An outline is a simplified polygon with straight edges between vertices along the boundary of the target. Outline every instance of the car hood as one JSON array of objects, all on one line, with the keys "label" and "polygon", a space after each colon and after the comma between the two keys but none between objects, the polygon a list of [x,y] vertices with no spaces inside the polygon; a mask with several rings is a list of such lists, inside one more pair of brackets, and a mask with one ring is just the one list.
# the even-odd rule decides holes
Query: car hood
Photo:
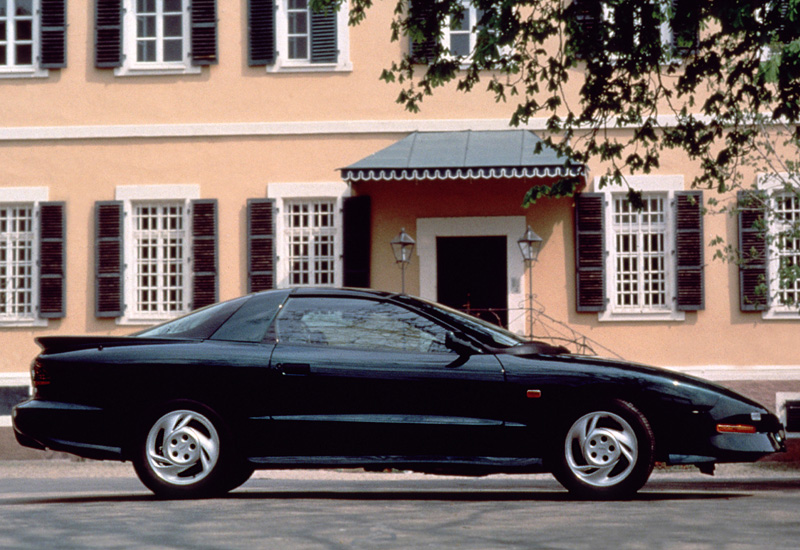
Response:
[{"label": "car hood", "polygon": [[762,405],[738,393],[716,383],[694,376],[659,367],[632,362],[599,357],[562,353],[548,354],[540,353],[536,354],[520,353],[528,345],[524,343],[516,353],[502,353],[497,355],[504,367],[509,378],[523,378],[534,374],[538,377],[558,379],[559,383],[568,385],[609,384],[626,384],[644,391],[650,390],[670,395],[678,399],[712,407],[722,396],[765,410]]}]

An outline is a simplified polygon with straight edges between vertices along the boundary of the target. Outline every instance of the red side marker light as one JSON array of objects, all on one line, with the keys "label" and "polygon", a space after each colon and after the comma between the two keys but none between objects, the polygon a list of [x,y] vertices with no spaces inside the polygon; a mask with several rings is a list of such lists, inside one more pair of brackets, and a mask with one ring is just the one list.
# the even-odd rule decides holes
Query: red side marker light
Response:
[{"label": "red side marker light", "polygon": [[738,424],[717,424],[717,431],[720,433],[733,433],[752,434],[757,432],[755,426],[746,425]]},{"label": "red side marker light", "polygon": [[536,398],[540,398],[542,394],[541,390],[527,390],[526,395],[527,398],[536,399]]}]

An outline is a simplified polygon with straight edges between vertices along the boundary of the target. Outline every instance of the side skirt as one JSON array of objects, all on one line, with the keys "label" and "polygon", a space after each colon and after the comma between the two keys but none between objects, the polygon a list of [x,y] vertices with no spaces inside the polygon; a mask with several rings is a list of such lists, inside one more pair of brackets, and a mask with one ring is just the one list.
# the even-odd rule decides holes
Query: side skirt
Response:
[{"label": "side skirt", "polygon": [[487,475],[495,473],[539,473],[547,471],[544,466],[543,460],[538,458],[472,457],[427,457],[399,456],[271,456],[250,458],[249,462],[257,469],[302,469],[335,468],[400,469],[429,473],[457,475]]}]

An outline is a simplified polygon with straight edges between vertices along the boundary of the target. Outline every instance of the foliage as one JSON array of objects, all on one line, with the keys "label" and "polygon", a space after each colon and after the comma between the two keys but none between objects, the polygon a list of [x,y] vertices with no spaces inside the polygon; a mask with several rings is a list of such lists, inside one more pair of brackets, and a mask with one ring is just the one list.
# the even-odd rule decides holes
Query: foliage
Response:
[{"label": "foliage", "polygon": [[[729,198],[733,189],[754,185],[741,179],[744,166],[775,174],[797,173],[797,163],[788,161],[800,150],[800,128],[794,124],[800,117],[800,0],[396,0],[390,39],[409,42],[401,57],[384,70],[382,79],[400,86],[397,101],[410,111],[419,111],[425,98],[447,84],[469,93],[482,83],[498,102],[510,102],[510,124],[524,124],[534,118],[546,120],[546,130],[540,133],[545,142],[572,160],[604,167],[600,184],[624,183],[626,175],[649,173],[658,169],[664,150],[680,150],[701,168],[691,186],[716,191]],[[479,11],[474,47],[468,55],[454,55],[443,40],[443,29],[463,18],[464,2],[469,2]],[[541,197],[574,194],[580,181],[569,180],[548,188],[532,188],[524,198],[526,207]],[[372,4],[372,0],[350,0],[351,24],[361,23]],[[797,195],[800,189],[794,177],[786,177],[782,192]],[[316,6],[331,6],[343,0],[312,0]],[[764,206],[774,213],[774,202],[766,201]],[[735,206],[722,206],[720,210],[735,211]]]}]

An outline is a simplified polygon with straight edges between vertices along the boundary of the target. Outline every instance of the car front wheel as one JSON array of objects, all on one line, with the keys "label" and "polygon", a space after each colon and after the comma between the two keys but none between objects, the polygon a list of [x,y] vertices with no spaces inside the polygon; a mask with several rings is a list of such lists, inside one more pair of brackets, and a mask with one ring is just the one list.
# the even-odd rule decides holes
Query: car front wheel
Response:
[{"label": "car front wheel", "polygon": [[158,496],[170,498],[191,498],[211,496],[225,491],[227,463],[233,458],[228,456],[230,443],[221,421],[213,411],[197,406],[182,404],[169,407],[163,413],[155,415],[147,430],[140,439],[133,460],[136,472],[142,482]]},{"label": "car front wheel", "polygon": [[558,444],[560,449],[553,465],[553,472],[557,479],[572,493],[580,497],[605,499],[630,497],[644,485],[652,472],[654,461],[654,436],[649,422],[631,403],[615,400],[606,404],[590,408],[581,414],[563,432]]}]

